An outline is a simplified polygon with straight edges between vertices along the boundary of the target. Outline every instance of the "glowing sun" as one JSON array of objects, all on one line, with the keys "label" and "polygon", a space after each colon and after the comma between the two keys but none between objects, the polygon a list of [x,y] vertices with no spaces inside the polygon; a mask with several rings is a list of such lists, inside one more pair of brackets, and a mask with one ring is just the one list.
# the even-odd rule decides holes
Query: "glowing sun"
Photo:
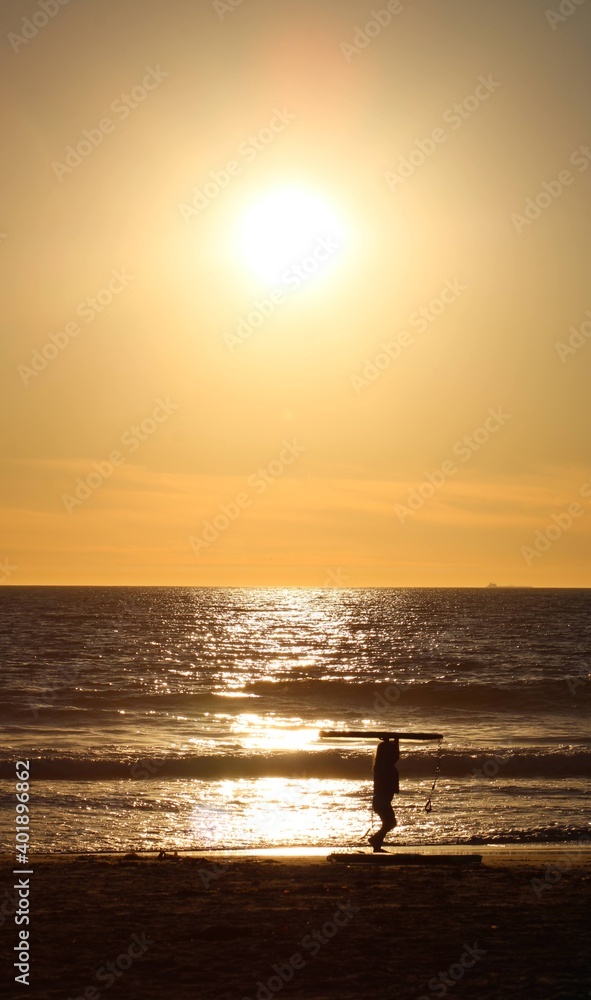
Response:
[{"label": "glowing sun", "polygon": [[277,280],[288,269],[301,267],[311,254],[319,261],[325,261],[339,250],[344,241],[344,226],[337,212],[328,200],[317,194],[299,188],[282,188],[263,197],[249,208],[243,217],[240,232],[240,248],[243,259],[259,278],[269,281]]}]

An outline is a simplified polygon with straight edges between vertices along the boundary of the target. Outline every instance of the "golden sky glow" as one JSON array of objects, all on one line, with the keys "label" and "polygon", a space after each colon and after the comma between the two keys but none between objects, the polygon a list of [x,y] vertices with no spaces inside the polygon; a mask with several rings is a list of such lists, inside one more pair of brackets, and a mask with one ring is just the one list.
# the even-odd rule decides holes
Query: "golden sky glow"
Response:
[{"label": "golden sky glow", "polygon": [[411,0],[373,5],[349,0],[270,2],[71,2],[49,16],[36,1],[5,0],[1,11],[3,138],[0,274],[2,285],[3,496],[0,581],[7,583],[372,586],[476,586],[488,583],[586,587],[591,549],[591,465],[589,455],[591,128],[589,124],[591,5],[500,2]]}]

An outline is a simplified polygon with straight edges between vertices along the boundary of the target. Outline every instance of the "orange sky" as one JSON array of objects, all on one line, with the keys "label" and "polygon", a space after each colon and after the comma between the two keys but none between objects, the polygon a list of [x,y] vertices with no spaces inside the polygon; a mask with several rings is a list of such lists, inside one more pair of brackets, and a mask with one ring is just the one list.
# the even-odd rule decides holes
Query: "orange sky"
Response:
[{"label": "orange sky", "polygon": [[128,0],[118,5],[76,0],[50,15],[34,0],[5,0],[0,16],[5,41],[1,69],[4,149],[0,219],[3,442],[0,583],[372,586],[477,586],[489,583],[587,587],[591,536],[588,387],[591,355],[591,295],[588,282],[591,137],[589,122],[591,3],[560,15],[559,5],[405,0],[377,5],[346,0],[285,5],[253,0],[224,4]]}]

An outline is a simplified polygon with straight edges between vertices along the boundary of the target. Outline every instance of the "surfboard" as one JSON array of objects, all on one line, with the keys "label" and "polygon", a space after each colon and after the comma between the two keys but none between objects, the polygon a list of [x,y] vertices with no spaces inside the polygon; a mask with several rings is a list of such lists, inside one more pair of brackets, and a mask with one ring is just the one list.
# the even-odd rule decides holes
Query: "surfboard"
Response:
[{"label": "surfboard", "polygon": [[449,867],[481,864],[483,855],[473,854],[436,854],[373,852],[359,851],[350,853],[332,853],[327,856],[327,861],[332,863],[351,864],[403,865],[423,865]]},{"label": "surfboard", "polygon": [[425,740],[436,740],[443,739],[442,734],[432,733],[417,733],[370,731],[340,731],[322,730],[319,734],[321,738],[344,738],[367,739],[392,739],[396,738],[401,739],[422,741]]}]

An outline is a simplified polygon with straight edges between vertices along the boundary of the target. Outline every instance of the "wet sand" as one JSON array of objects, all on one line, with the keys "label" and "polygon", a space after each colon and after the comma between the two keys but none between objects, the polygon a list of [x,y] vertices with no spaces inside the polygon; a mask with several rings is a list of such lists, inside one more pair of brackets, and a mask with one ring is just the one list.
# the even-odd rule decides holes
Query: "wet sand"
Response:
[{"label": "wet sand", "polygon": [[591,996],[591,950],[589,939],[591,868],[589,852],[569,850],[485,851],[483,863],[457,866],[329,863],[324,856],[184,855],[180,857],[84,855],[33,859],[30,988],[11,983],[17,930],[12,912],[13,861],[5,857],[0,865],[2,912],[1,954],[2,978],[10,984],[7,995],[46,998],[152,1000],[267,1000],[274,996],[302,1000],[449,997],[476,1000],[584,1000]]}]

